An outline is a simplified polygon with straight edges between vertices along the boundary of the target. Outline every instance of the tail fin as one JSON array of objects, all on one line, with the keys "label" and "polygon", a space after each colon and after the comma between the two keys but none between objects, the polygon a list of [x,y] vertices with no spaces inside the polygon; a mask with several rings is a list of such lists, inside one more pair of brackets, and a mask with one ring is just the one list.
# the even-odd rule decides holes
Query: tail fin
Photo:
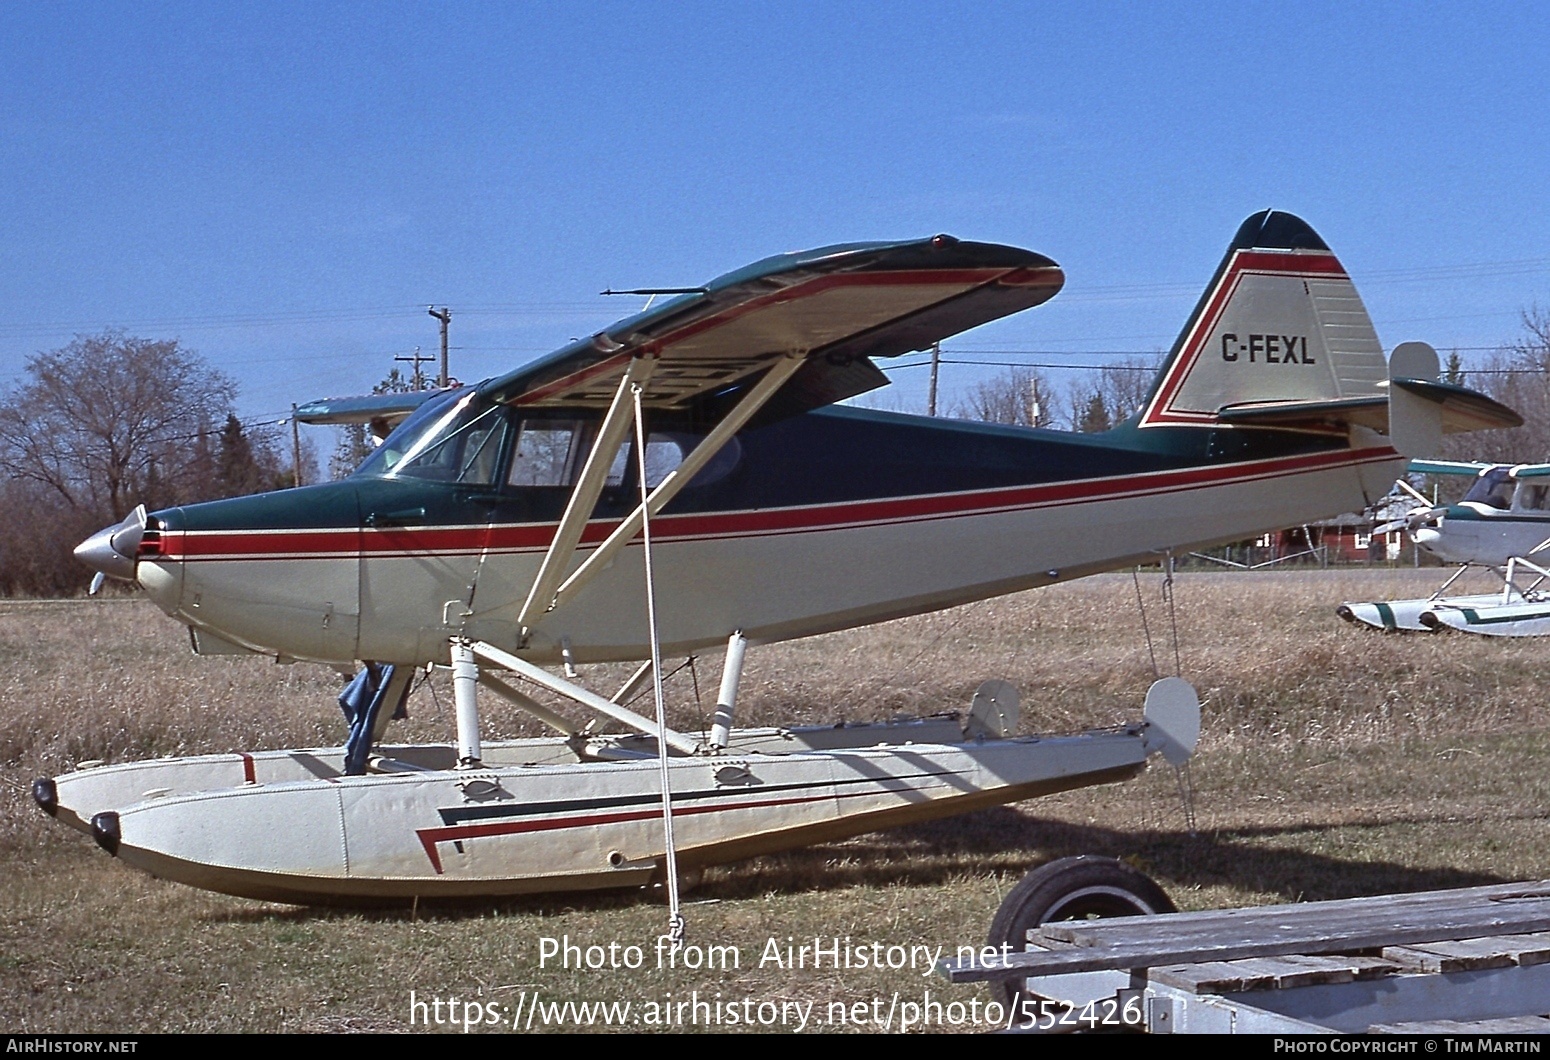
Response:
[{"label": "tail fin", "polygon": [[1343,267],[1310,225],[1290,214],[1266,210],[1247,219],[1239,229],[1213,279],[1174,346],[1143,409],[1139,426],[1216,425],[1222,408],[1262,402],[1322,402],[1384,397],[1388,371],[1380,342],[1363,305]]}]

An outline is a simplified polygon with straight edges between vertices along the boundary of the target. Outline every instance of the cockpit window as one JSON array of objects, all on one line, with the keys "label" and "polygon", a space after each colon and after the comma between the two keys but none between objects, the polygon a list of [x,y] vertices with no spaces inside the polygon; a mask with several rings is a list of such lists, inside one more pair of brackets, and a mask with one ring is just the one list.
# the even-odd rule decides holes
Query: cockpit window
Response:
[{"label": "cockpit window", "polygon": [[[682,464],[687,454],[693,451],[704,439],[699,435],[679,432],[653,432],[648,436],[646,455],[647,487],[654,488]],[[726,477],[738,465],[743,447],[735,436],[727,440],[685,487],[691,489],[712,484]],[[620,449],[611,466],[607,480],[609,485],[619,485],[625,480],[626,469],[634,466],[634,445],[629,443]]]},{"label": "cockpit window", "polygon": [[575,474],[576,440],[582,425],[574,421],[536,419],[525,421],[518,430],[518,440],[507,479],[508,485],[522,487],[571,485]]},{"label": "cockpit window", "polygon": [[1550,483],[1529,481],[1520,481],[1513,507],[1522,510],[1542,511],[1550,510]]},{"label": "cockpit window", "polygon": [[494,483],[506,429],[505,407],[488,402],[472,391],[460,395],[455,392],[431,400],[390,434],[354,474],[359,476],[409,478],[480,485]]},{"label": "cockpit window", "polygon": [[[645,458],[647,488],[654,488],[682,463],[684,458],[684,447],[676,437],[652,432],[647,438]],[[622,484],[625,479],[626,471],[634,466],[634,442],[621,446],[610,468],[607,479],[607,485],[616,486]]]},{"label": "cockpit window", "polygon": [[1466,502],[1477,502],[1501,510],[1507,510],[1511,506],[1514,484],[1507,467],[1489,469],[1477,479],[1463,499]]}]

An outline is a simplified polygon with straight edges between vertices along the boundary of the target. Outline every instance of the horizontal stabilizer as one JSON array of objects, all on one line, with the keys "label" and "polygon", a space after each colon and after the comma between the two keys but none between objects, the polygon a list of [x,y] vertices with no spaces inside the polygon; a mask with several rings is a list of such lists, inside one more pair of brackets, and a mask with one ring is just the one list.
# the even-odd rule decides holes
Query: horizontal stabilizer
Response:
[{"label": "horizontal stabilizer", "polygon": [[[1384,396],[1327,400],[1253,402],[1224,406],[1218,413],[1219,422],[1227,425],[1317,431],[1342,431],[1355,424],[1389,434],[1389,398]],[[1443,434],[1521,426],[1523,418],[1513,410],[1476,391],[1450,384],[1410,378],[1396,378],[1390,384],[1441,406]],[[1440,468],[1447,462],[1415,461],[1411,469],[1440,474],[1477,474],[1490,464],[1447,464],[1447,470],[1415,467],[1421,462]],[[1550,474],[1550,465],[1543,465],[1548,469],[1540,474]]]},{"label": "horizontal stabilizer", "polygon": [[1510,408],[1481,393],[1468,388],[1445,382],[1411,378],[1394,378],[1392,385],[1442,405],[1443,434],[1518,427],[1524,423],[1522,416]]},{"label": "horizontal stabilizer", "polygon": [[1388,400],[1386,396],[1325,400],[1253,402],[1225,406],[1218,413],[1218,420],[1225,425],[1333,432],[1344,432],[1353,423],[1386,433],[1388,422]]}]

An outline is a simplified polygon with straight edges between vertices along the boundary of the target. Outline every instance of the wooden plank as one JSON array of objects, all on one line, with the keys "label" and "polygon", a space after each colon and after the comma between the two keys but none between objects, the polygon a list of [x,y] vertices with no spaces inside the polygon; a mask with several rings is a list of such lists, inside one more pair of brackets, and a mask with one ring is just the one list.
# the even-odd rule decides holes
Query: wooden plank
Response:
[{"label": "wooden plank", "polygon": [[1178,965],[1149,969],[1149,981],[1198,994],[1223,994],[1269,989],[1289,989],[1302,986],[1347,983],[1360,979],[1372,979],[1400,971],[1398,964],[1377,958],[1358,956],[1333,956],[1289,955],[1275,958],[1250,958],[1233,961]]},{"label": "wooden plank", "polygon": [[[944,962],[941,970],[951,982],[968,982],[1100,970],[1153,968],[1162,966],[1301,954],[1315,955],[1437,942],[1464,937],[1550,931],[1550,908],[1540,908],[1493,919],[1489,926],[1467,917],[1440,917],[1420,923],[1392,922],[1343,927],[1327,931],[1312,923],[1296,925],[1297,930],[1287,930],[1278,938],[1260,934],[1242,937],[1150,941],[1143,933],[1115,945],[1079,946],[1011,953],[1003,968],[970,967]],[[1134,917],[1128,920],[1163,919]]]},{"label": "wooden plank", "polygon": [[1148,979],[1153,982],[1188,991],[1195,994],[1233,993],[1270,986],[1270,978],[1265,976],[1255,977],[1247,975],[1240,962],[1203,962],[1205,963],[1157,967],[1149,970]]},{"label": "wooden plank", "polygon": [[1297,954],[1273,957],[1258,957],[1232,962],[1248,971],[1259,973],[1269,980],[1269,987],[1276,989],[1286,989],[1323,983],[1341,983],[1354,981],[1354,974],[1340,965],[1331,964],[1325,967],[1310,967],[1297,962],[1293,959]]},{"label": "wooden plank", "polygon": [[1462,971],[1511,967],[1517,964],[1510,953],[1505,952],[1499,938],[1488,937],[1463,940],[1447,940],[1409,946],[1390,946],[1383,949],[1382,956],[1403,966],[1410,971],[1438,974]]},{"label": "wooden plank", "polygon": [[1374,957],[1341,955],[1332,956],[1294,954],[1274,959],[1288,966],[1291,970],[1278,977],[1276,987],[1287,989],[1299,986],[1342,983],[1379,978],[1399,972],[1400,968],[1393,962]]},{"label": "wooden plank", "polygon": [[1369,926],[1386,924],[1411,925],[1444,911],[1450,917],[1490,927],[1498,917],[1515,920],[1533,906],[1550,911],[1550,880],[1531,884],[1515,884],[1390,896],[1383,896],[1144,917],[1059,922],[1041,925],[1036,937],[1088,946],[1117,945],[1133,941],[1139,933],[1160,944],[1190,945],[1226,934],[1247,938],[1258,936],[1274,938],[1306,929],[1312,921],[1338,930],[1361,931]]},{"label": "wooden plank", "polygon": [[1373,1025],[1368,1028],[1368,1033],[1417,1034],[1550,1034],[1550,1017],[1540,1016],[1524,1016],[1473,1021],[1435,1020]]},{"label": "wooden plank", "polygon": [[[1367,956],[1341,956],[1339,959],[1352,969],[1356,981],[1363,981],[1381,978],[1399,973],[1399,967],[1393,963],[1377,957]],[[1302,959],[1318,959],[1316,958],[1298,958]]]},{"label": "wooden plank", "polygon": [[1550,932],[1532,933],[1502,937],[1498,940],[1519,966],[1526,967],[1550,962]]},{"label": "wooden plank", "polygon": [[948,979],[959,982],[1083,971],[1145,968],[1296,954],[1326,954],[1490,936],[1550,932],[1550,880],[1441,891],[1195,913],[1066,922],[1043,925],[1033,939],[1053,947],[1065,942],[1070,948],[1062,952],[1012,954],[1005,968],[943,966]]}]

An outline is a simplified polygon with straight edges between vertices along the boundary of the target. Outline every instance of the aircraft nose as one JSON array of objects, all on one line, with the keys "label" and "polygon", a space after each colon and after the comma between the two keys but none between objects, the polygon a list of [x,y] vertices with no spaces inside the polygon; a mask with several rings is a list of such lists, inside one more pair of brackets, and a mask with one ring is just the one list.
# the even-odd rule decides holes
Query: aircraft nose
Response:
[{"label": "aircraft nose", "polygon": [[1416,545],[1430,552],[1434,550],[1441,537],[1440,531],[1434,527],[1420,527],[1412,532],[1412,538]]},{"label": "aircraft nose", "polygon": [[129,581],[135,580],[137,550],[147,526],[147,514],[144,505],[139,505],[122,522],[97,531],[75,548],[74,556],[103,575]]}]

